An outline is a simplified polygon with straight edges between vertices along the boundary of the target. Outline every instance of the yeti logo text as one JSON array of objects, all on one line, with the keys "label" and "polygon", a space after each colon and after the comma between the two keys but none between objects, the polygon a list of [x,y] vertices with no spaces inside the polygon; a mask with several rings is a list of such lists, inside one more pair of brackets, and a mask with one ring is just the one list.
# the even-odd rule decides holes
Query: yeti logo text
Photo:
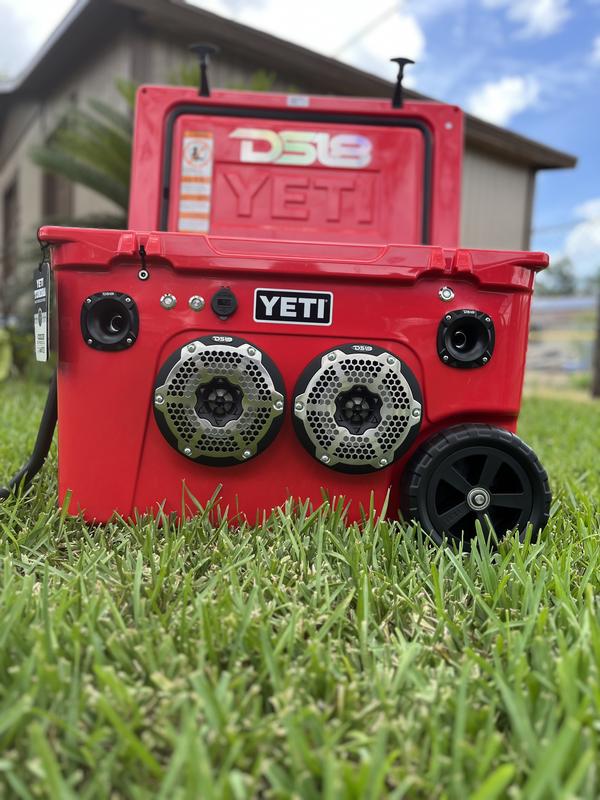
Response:
[{"label": "yeti logo text", "polygon": [[331,292],[284,290],[272,288],[255,288],[254,321],[265,323],[278,323],[316,325],[330,325],[332,321],[333,296]]},{"label": "yeti logo text", "polygon": [[339,134],[333,135],[323,132],[293,131],[283,131],[277,132],[265,129],[238,128],[230,134],[230,138],[241,139],[240,161],[252,163],[269,163],[305,166],[319,163],[323,166],[354,169],[367,167],[371,163],[372,143],[367,137],[356,134]]}]

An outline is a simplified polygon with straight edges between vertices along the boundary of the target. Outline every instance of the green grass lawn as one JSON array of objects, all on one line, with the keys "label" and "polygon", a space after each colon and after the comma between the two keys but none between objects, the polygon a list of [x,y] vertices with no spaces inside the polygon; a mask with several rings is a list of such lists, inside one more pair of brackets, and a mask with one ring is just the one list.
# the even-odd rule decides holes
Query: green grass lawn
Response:
[{"label": "green grass lawn", "polygon": [[[549,472],[555,494],[551,520],[539,543],[520,546],[512,538],[492,553],[483,540],[467,556],[436,548],[411,529],[374,520],[361,528],[346,527],[336,511],[279,513],[257,530],[215,529],[201,516],[179,528],[117,524],[91,529],[57,511],[54,457],[29,495],[0,505],[0,796],[27,798],[292,798],[525,798],[529,799],[600,797],[600,405],[528,399],[519,432],[538,453]],[[32,444],[43,401],[42,389],[0,386],[0,481],[19,466]]]}]

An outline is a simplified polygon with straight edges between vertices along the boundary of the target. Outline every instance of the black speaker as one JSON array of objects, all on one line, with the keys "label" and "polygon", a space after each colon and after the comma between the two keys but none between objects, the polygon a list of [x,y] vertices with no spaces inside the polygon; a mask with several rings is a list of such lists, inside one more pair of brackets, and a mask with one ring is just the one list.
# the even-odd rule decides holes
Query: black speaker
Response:
[{"label": "black speaker", "polygon": [[447,313],[441,321],[438,328],[437,345],[438,354],[443,363],[449,366],[459,368],[473,368],[482,367],[490,361],[493,353],[495,341],[494,325],[490,316],[486,313],[478,310],[465,309]]},{"label": "black speaker", "polygon": [[154,386],[154,409],[156,421],[167,442],[181,454],[199,463],[217,466],[235,465],[250,460],[264,450],[274,439],[282,424],[285,395],[283,380],[277,368],[270,358],[251,343],[241,338],[216,335],[191,341],[173,353],[161,367]]},{"label": "black speaker", "polygon": [[136,305],[132,297],[123,293],[111,291],[105,291],[88,296],[82,306],[80,319],[82,335],[88,346],[98,350],[115,351],[126,349],[132,346],[137,339],[139,328],[139,318]]},{"label": "black speaker", "polygon": [[300,441],[310,454],[326,466],[343,472],[363,473],[382,469],[394,462],[408,447],[418,432],[422,414],[422,396],[417,380],[407,365],[392,353],[370,344],[357,343],[339,346],[322,354],[309,363],[298,380],[294,394],[294,425]]}]

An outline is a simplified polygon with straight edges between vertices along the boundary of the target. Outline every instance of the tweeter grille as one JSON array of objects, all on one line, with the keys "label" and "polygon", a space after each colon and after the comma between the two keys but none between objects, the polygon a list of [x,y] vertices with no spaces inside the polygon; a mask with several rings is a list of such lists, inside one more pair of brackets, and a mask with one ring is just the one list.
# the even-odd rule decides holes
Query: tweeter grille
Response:
[{"label": "tweeter grille", "polygon": [[404,452],[417,434],[422,414],[422,396],[416,379],[408,366],[391,353],[373,345],[363,344],[344,345],[320,355],[309,364],[298,381],[294,395],[294,422],[297,434],[305,447],[313,456],[327,466],[341,471],[361,473],[381,469],[392,463]]},{"label": "tweeter grille", "polygon": [[207,336],[188,343],[169,357],[158,374],[154,389],[154,410],[157,424],[167,440],[178,452],[199,463],[221,466],[231,465],[250,460],[270,444],[281,426],[284,406],[284,386],[279,371],[268,356],[251,343],[237,337]]}]

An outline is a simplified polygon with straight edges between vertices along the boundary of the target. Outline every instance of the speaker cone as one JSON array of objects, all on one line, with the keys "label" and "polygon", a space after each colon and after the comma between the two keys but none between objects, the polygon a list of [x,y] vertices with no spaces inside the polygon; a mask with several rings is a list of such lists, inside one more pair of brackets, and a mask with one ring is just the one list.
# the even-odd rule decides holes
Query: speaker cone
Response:
[{"label": "speaker cone", "polygon": [[309,364],[298,381],[294,395],[294,422],[296,431],[304,447],[319,461],[329,467],[346,472],[363,473],[383,468],[394,462],[408,447],[418,432],[422,411],[422,396],[416,379],[406,364],[391,353],[373,345],[351,344],[338,347],[319,356]]},{"label": "speaker cone", "polygon": [[279,372],[269,357],[251,343],[231,336],[225,344],[222,336],[209,336],[189,342],[169,357],[159,372],[154,389],[154,410],[157,424],[170,445],[183,455],[200,463],[218,466],[232,465],[249,460],[265,449],[273,440],[282,424],[284,403],[284,386]]}]

